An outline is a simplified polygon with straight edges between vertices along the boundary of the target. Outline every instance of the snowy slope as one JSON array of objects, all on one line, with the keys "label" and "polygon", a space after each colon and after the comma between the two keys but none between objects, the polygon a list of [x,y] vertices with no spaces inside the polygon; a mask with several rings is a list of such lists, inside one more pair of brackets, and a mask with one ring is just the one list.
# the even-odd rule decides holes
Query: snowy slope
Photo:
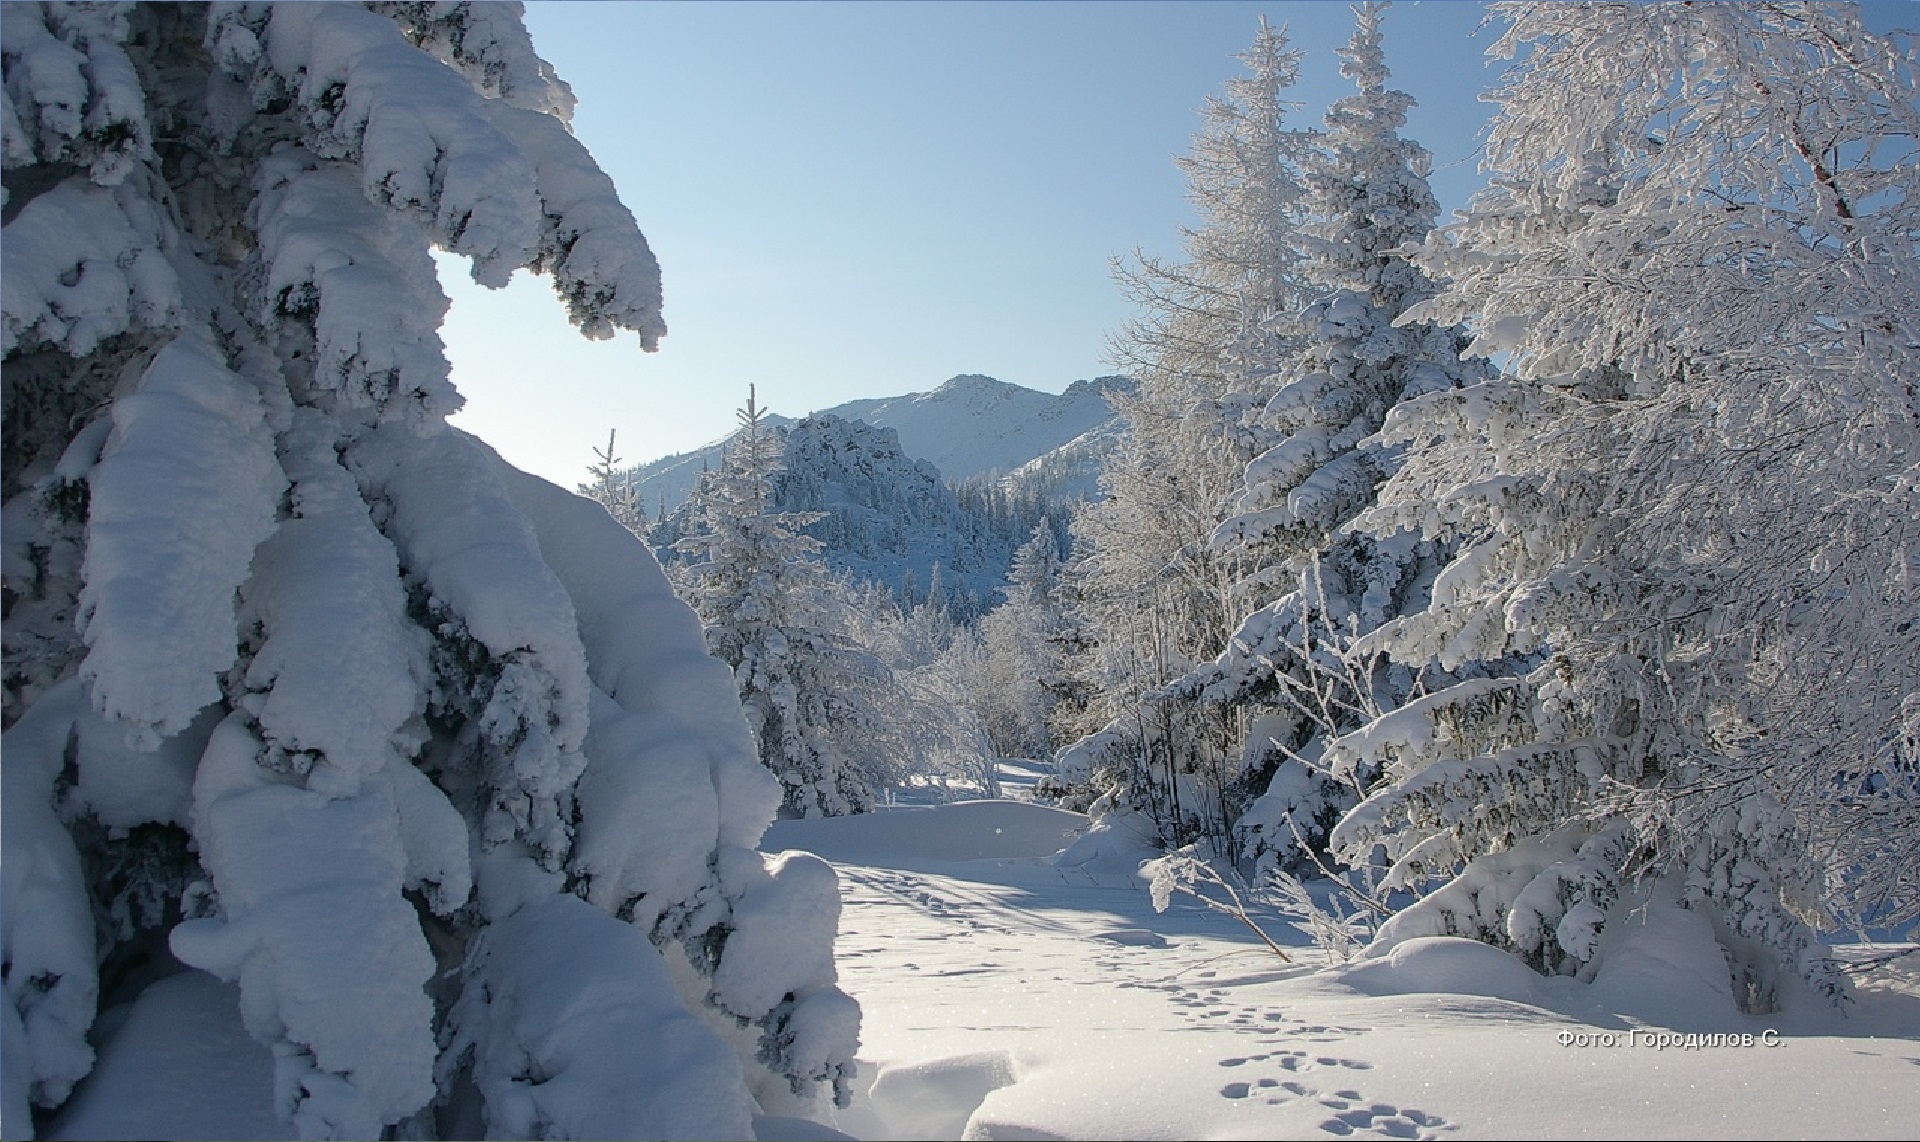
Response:
[{"label": "snowy slope", "polygon": [[[1074,381],[1061,395],[1047,394],[979,375],[961,375],[929,392],[848,402],[817,413],[895,430],[906,455],[932,463],[942,478],[955,483],[989,473],[1009,473],[1113,420],[1106,394],[1127,381],[1113,377]],[[725,439],[695,450],[658,459],[632,469],[632,478],[649,514],[657,512],[664,501],[668,512],[684,501],[702,471],[719,463]],[[778,426],[792,424],[788,418],[769,416],[768,423]]]},{"label": "snowy slope", "polygon": [[1105,394],[1122,378],[1112,377],[1076,381],[1059,395],[1046,394],[981,375],[969,374],[954,377],[933,391],[875,400],[854,401],[829,411],[842,417],[896,430],[907,453],[933,463],[947,479],[958,482],[979,475],[1009,472],[1107,422],[1113,416]]},{"label": "snowy slope", "polygon": [[1119,445],[1124,433],[1124,424],[1118,417],[1111,417],[1074,439],[1029,461],[1001,477],[998,483],[1012,495],[1055,502],[1080,500],[1093,501],[1102,497],[1099,479],[1107,459]]},{"label": "snowy slope", "polygon": [[[1030,1139],[1521,1138],[1911,1137],[1920,1108],[1920,952],[1866,973],[1848,1016],[1809,1000],[1762,1020],[1739,1015],[1709,977],[1726,975],[1705,931],[1641,941],[1629,976],[1588,985],[1540,978],[1501,951],[1459,939],[1426,940],[1360,966],[1323,970],[1317,949],[1299,948],[1294,966],[1280,963],[1234,920],[1181,901],[1159,915],[1122,858],[1063,867],[1046,854],[1085,819],[1025,803],[980,802],[832,820],[775,823],[762,847],[806,847],[837,863],[845,902],[837,952],[844,986],[862,1002],[865,1017],[855,1102],[833,1125],[860,1138]],[[1842,960],[1863,961],[1868,948],[1836,948]],[[1276,920],[1268,926],[1285,943],[1302,944]]]}]

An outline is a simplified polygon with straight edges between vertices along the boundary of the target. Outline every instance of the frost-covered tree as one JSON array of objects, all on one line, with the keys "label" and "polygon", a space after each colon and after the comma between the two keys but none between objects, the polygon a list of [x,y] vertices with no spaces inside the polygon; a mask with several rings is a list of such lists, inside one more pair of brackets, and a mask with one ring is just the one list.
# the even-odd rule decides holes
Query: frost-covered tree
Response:
[{"label": "frost-covered tree", "polygon": [[1337,827],[1335,844],[1355,861],[1384,846],[1394,884],[1451,881],[1383,929],[1376,950],[1417,934],[1466,934],[1512,948],[1546,972],[1600,971],[1609,935],[1649,899],[1675,902],[1709,919],[1733,966],[1732,991],[1751,1010],[1771,1006],[1784,973],[1835,988],[1812,929],[1838,920],[1897,927],[1920,919],[1920,770],[1914,753],[1920,697],[1920,553],[1920,259],[1920,83],[1910,48],[1868,31],[1850,4],[1501,4],[1511,26],[1494,51],[1519,57],[1500,87],[1486,155],[1496,179],[1420,258],[1449,287],[1402,320],[1470,321],[1480,351],[1508,354],[1508,375],[1399,406],[1381,436],[1406,457],[1363,523],[1377,535],[1412,528],[1455,549],[1422,612],[1386,623],[1359,647],[1416,666],[1491,668],[1403,707],[1335,743],[1336,767],[1384,767],[1384,783]]},{"label": "frost-covered tree", "polygon": [[1386,3],[1356,6],[1356,32],[1340,54],[1342,71],[1360,89],[1330,106],[1321,143],[1306,166],[1306,220],[1300,228],[1311,304],[1294,320],[1301,348],[1276,370],[1274,396],[1249,421],[1249,434],[1261,452],[1246,468],[1229,517],[1213,534],[1214,546],[1249,551],[1258,561],[1253,580],[1290,591],[1308,554],[1325,549],[1343,524],[1371,500],[1393,456],[1357,446],[1378,429],[1387,411],[1402,398],[1456,386],[1482,370],[1461,364],[1458,332],[1423,321],[1396,328],[1394,318],[1433,293],[1433,282],[1397,252],[1431,232],[1439,210],[1427,181],[1432,158],[1421,145],[1399,136],[1413,97],[1389,88],[1380,22]]},{"label": "frost-covered tree", "polygon": [[1052,713],[1065,686],[1063,632],[1066,623],[1059,541],[1051,522],[1042,520],[1014,556],[1003,602],[983,617],[978,625],[983,654],[973,681],[974,701],[996,753],[1009,757],[1052,757]]},{"label": "frost-covered tree", "polygon": [[[1241,568],[1233,610],[1221,617],[1218,654],[1143,696],[1136,707],[1062,759],[1068,772],[1106,770],[1113,809],[1145,811],[1169,845],[1207,837],[1225,854],[1261,866],[1292,852],[1301,837],[1317,845],[1352,791],[1314,768],[1328,739],[1399,703],[1419,680],[1413,671],[1345,661],[1345,644],[1418,601],[1433,572],[1432,546],[1409,534],[1360,537],[1342,529],[1366,506],[1396,461],[1393,453],[1361,447],[1400,400],[1479,379],[1484,369],[1460,363],[1461,335],[1428,322],[1394,325],[1402,310],[1433,295],[1433,282],[1396,252],[1428,235],[1439,210],[1426,180],[1431,156],[1399,134],[1413,99],[1389,87],[1381,24],[1384,3],[1356,7],[1356,31],[1340,54],[1343,72],[1359,90],[1329,107],[1319,146],[1305,157],[1303,214],[1297,228],[1306,309],[1268,319],[1274,341],[1290,338],[1293,350],[1269,364],[1260,386],[1274,395],[1245,418],[1239,435],[1255,452],[1208,543],[1224,564]],[[1125,764],[1142,740],[1159,763],[1143,769]]]},{"label": "frost-covered tree", "polygon": [[885,665],[841,636],[846,621],[831,612],[845,605],[818,556],[820,542],[800,530],[822,513],[773,511],[771,484],[785,445],[751,392],[720,468],[705,475],[688,504],[685,535],[674,545],[689,561],[674,566],[683,594],[705,624],[709,649],[731,668],[763,765],[779,778],[784,792],[784,811],[802,817],[841,815],[872,810],[895,779],[896,758],[884,729],[883,711],[895,682]]},{"label": "frost-covered tree", "polygon": [[903,611],[890,591],[874,583],[851,588],[852,642],[879,659],[892,673],[898,689],[885,714],[884,730],[898,761],[898,777],[903,785],[991,797],[1000,796],[994,750],[975,707],[984,653],[978,633],[956,622],[943,607],[928,601]]},{"label": "frost-covered tree", "polygon": [[1292,309],[1299,295],[1301,254],[1295,228],[1301,198],[1300,161],[1312,135],[1286,125],[1296,107],[1284,95],[1297,82],[1302,53],[1290,46],[1286,29],[1269,26],[1263,16],[1252,46],[1235,57],[1247,71],[1226,80],[1223,95],[1211,96],[1201,111],[1202,127],[1177,165],[1186,177],[1189,201],[1199,218],[1199,226],[1182,230],[1185,258],[1175,263],[1143,254],[1115,268],[1121,287],[1141,312],[1112,343],[1112,353],[1125,374],[1148,386],[1184,379],[1184,392],[1217,398],[1234,391],[1239,381],[1231,348],[1269,316]]},{"label": "frost-covered tree", "polygon": [[601,504],[615,520],[634,534],[645,537],[650,530],[641,496],[621,468],[615,445],[617,430],[610,430],[608,443],[604,450],[594,449],[594,463],[588,467],[591,483],[579,485],[577,491]]},{"label": "frost-covered tree", "polygon": [[567,128],[572,95],[535,53],[513,4],[12,4],[0,6],[4,80],[4,527],[5,738],[0,1117],[23,1137],[61,1108],[82,1137],[95,1087],[68,1101],[95,1061],[95,1013],[160,1006],[175,980],[206,980],[227,1017],[272,1051],[272,1089],[232,1091],[310,1137],[750,1136],[752,1114],[806,1104],[850,1074],[858,1008],[833,985],[834,874],[820,861],[753,852],[780,794],[758,763],[725,674],[644,547],[590,502],[516,471],[445,419],[460,404],[436,328],[447,308],[428,249],[464,255],[489,286],[524,268],[547,274],[586,336],[632,331],[648,349],[663,332],[656,262],[609,181]]},{"label": "frost-covered tree", "polygon": [[1258,866],[1292,851],[1300,840],[1319,846],[1337,811],[1350,804],[1356,781],[1335,782],[1317,766],[1329,739],[1398,704],[1433,679],[1383,661],[1348,661],[1343,648],[1387,619],[1419,605],[1437,567],[1435,546],[1410,533],[1359,535],[1345,527],[1367,506],[1398,459],[1394,451],[1364,446],[1398,402],[1486,378],[1485,365],[1460,361],[1465,339],[1457,328],[1395,319],[1434,293],[1434,282],[1400,252],[1429,235],[1439,211],[1428,182],[1431,155],[1400,133],[1414,99],[1390,87],[1380,20],[1388,4],[1356,5],[1356,32],[1338,54],[1357,91],[1328,107],[1322,144],[1307,169],[1306,277],[1319,295],[1300,319],[1301,347],[1282,373],[1277,392],[1252,423],[1260,453],[1248,466],[1231,515],[1212,536],[1216,545],[1241,551],[1251,566],[1243,598],[1275,600],[1245,618],[1222,654],[1169,689],[1174,700],[1252,705],[1258,714],[1242,749],[1243,784],[1260,794],[1235,824],[1228,850]]},{"label": "frost-covered tree", "polygon": [[[1301,53],[1289,47],[1286,32],[1262,21],[1252,47],[1238,57],[1248,71],[1227,81],[1225,95],[1210,99],[1189,155],[1180,160],[1201,225],[1185,232],[1185,260],[1173,264],[1142,256],[1118,276],[1142,314],[1113,343],[1113,359],[1138,380],[1137,391],[1113,395],[1125,432],[1101,471],[1102,498],[1075,515],[1075,585],[1092,635],[1074,668],[1082,691],[1099,697],[1081,717],[1098,727],[1137,714],[1141,696],[1220,652],[1242,569],[1208,542],[1251,454],[1242,430],[1247,414],[1267,399],[1272,368],[1292,344],[1279,321],[1300,307],[1298,216],[1302,194],[1299,165],[1309,134],[1286,126],[1292,106],[1283,96],[1296,80]],[[1149,741],[1136,733],[1130,766],[1154,765]]]}]

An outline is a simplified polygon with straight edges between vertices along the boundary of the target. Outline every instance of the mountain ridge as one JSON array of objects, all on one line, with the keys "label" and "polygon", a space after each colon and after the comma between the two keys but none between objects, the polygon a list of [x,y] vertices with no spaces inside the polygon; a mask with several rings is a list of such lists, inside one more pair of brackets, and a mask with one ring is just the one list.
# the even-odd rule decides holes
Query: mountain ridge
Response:
[{"label": "mountain ridge", "polygon": [[[893,429],[905,454],[932,464],[943,479],[957,484],[980,478],[994,479],[1029,467],[1050,453],[1111,425],[1114,414],[1106,396],[1112,391],[1131,387],[1132,381],[1115,375],[1073,381],[1059,394],[1046,393],[981,374],[956,374],[931,391],[858,399],[809,413]],[[730,435],[698,449],[662,457],[629,470],[628,477],[650,512],[673,512],[689,495],[701,472],[718,463]],[[788,428],[800,419],[769,413],[767,424]],[[1076,480],[1072,492],[1083,497],[1093,488],[1091,479]]]}]

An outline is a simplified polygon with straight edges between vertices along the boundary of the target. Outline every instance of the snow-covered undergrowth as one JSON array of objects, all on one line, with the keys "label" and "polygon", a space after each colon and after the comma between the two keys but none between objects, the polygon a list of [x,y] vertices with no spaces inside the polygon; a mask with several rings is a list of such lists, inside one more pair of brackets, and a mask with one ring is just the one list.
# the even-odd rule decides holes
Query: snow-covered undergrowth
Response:
[{"label": "snow-covered undergrowth", "polygon": [[[1147,855],[1115,842],[1075,850],[1105,853],[1079,866],[1055,862],[1054,852],[1086,819],[1028,803],[971,802],[840,819],[776,823],[762,847],[811,849],[839,867],[845,904],[837,950],[842,986],[862,1002],[865,1020],[854,1104],[833,1125],[859,1138],[1086,1139],[1665,1137],[1908,1137],[1920,1112],[1920,953],[1863,973],[1849,1012],[1802,994],[1772,1017],[1742,1016],[1730,996],[1720,954],[1703,922],[1680,910],[1623,936],[1594,984],[1540,977],[1507,952],[1462,939],[1413,939],[1382,957],[1330,969],[1314,947],[1289,948],[1298,966],[1282,965],[1235,920],[1184,901],[1159,914],[1131,867]],[[1267,927],[1285,944],[1306,944],[1275,916]],[[1869,959],[1871,948],[1840,946],[1842,962]]]}]

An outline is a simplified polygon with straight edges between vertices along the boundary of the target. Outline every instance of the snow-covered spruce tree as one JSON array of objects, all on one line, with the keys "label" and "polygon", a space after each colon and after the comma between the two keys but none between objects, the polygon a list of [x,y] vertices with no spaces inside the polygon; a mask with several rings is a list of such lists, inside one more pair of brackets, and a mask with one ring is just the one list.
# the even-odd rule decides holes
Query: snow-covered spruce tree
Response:
[{"label": "snow-covered spruce tree", "polygon": [[1399,136],[1413,97],[1389,88],[1380,21],[1385,2],[1356,6],[1356,32],[1340,54],[1343,72],[1360,91],[1335,102],[1326,112],[1326,132],[1306,165],[1306,217],[1300,228],[1310,306],[1291,322],[1297,329],[1301,348],[1275,372],[1276,394],[1249,421],[1249,434],[1262,451],[1244,470],[1244,485],[1231,502],[1233,513],[1212,535],[1215,546],[1244,550],[1257,562],[1250,579],[1270,593],[1292,591],[1308,556],[1327,548],[1343,524],[1370,502],[1392,459],[1386,452],[1358,447],[1400,399],[1484,378],[1484,367],[1459,362],[1465,341],[1456,330],[1421,321],[1397,329],[1392,322],[1404,309],[1433,295],[1433,282],[1396,251],[1427,238],[1439,211],[1427,181],[1432,159],[1422,146]]},{"label": "snow-covered spruce tree", "polygon": [[[1403,700],[1419,680],[1414,672],[1387,664],[1348,664],[1341,651],[1350,640],[1419,601],[1435,567],[1431,547],[1412,534],[1361,537],[1341,530],[1371,499],[1395,460],[1392,454],[1360,447],[1399,400],[1483,378],[1484,367],[1460,363],[1464,339],[1456,330],[1422,322],[1395,328],[1395,316],[1433,293],[1432,281],[1394,252],[1427,236],[1439,211],[1426,179],[1431,157],[1400,134],[1412,97],[1389,88],[1380,22],[1384,3],[1356,7],[1356,33],[1338,55],[1359,90],[1328,108],[1325,132],[1303,166],[1306,195],[1297,237],[1305,256],[1300,274],[1312,300],[1302,313],[1273,318],[1275,339],[1290,333],[1297,348],[1269,367],[1263,386],[1275,394],[1246,420],[1241,435],[1257,450],[1209,543],[1244,570],[1219,654],[1142,698],[1146,733],[1193,741],[1202,725],[1221,742],[1215,790],[1197,789],[1184,803],[1216,808],[1213,818],[1197,817],[1190,829],[1222,852],[1258,868],[1296,854],[1298,838],[1318,846],[1354,791],[1315,769],[1327,741]],[[1085,742],[1086,749],[1125,747],[1128,726]]]},{"label": "snow-covered spruce tree", "polygon": [[595,338],[630,329],[648,349],[663,332],[656,262],[611,185],[566,127],[572,96],[534,52],[514,4],[60,4],[0,6],[4,75],[4,494],[5,736],[0,1117],[21,1137],[64,1107],[70,1130],[87,1136],[91,1069],[96,1011],[141,1004],[204,971],[273,1057],[272,1088],[231,1093],[310,1137],[749,1136],[754,1111],[802,1105],[849,1074],[858,1008],[834,987],[832,870],[806,857],[767,862],[752,850],[780,795],[758,764],[725,674],[648,553],[596,505],[512,469],[445,419],[460,404],[436,329],[446,309],[428,248],[468,255],[478,280],[499,286],[519,267],[549,274],[574,323]]},{"label": "snow-covered spruce tree", "polygon": [[838,634],[846,624],[828,612],[846,604],[817,557],[821,543],[800,530],[822,513],[773,511],[770,485],[785,446],[780,433],[770,430],[751,391],[720,468],[703,477],[688,505],[685,534],[675,546],[689,560],[673,567],[682,592],[706,626],[707,643],[713,654],[731,667],[763,765],[781,780],[785,812],[804,817],[841,815],[872,810],[895,779],[895,758],[882,713],[896,684],[885,665]]},{"label": "snow-covered spruce tree", "polygon": [[[1104,496],[1075,517],[1077,589],[1096,639],[1077,666],[1084,689],[1105,699],[1090,715],[1093,725],[1126,723],[1124,747],[1088,764],[1067,758],[1068,781],[1108,789],[1161,787],[1173,798],[1148,797],[1147,807],[1169,842],[1184,844],[1187,814],[1169,783],[1177,774],[1217,765],[1217,752],[1190,733],[1167,735],[1146,725],[1140,696],[1217,654],[1229,624],[1238,566],[1208,543],[1251,455],[1241,429],[1247,413],[1265,402],[1273,366],[1291,346],[1274,321],[1300,308],[1297,220],[1301,196],[1299,162],[1309,135],[1285,125],[1292,106],[1282,96],[1295,81],[1301,54],[1289,47],[1285,32],[1262,23],[1252,48],[1238,57],[1249,71],[1228,81],[1225,96],[1210,99],[1190,153],[1181,163],[1201,225],[1185,233],[1186,260],[1174,265],[1143,257],[1119,277],[1143,313],[1113,343],[1114,359],[1139,382],[1137,392],[1114,397],[1126,434],[1100,476]],[[1183,743],[1171,752],[1154,745],[1174,741]]]},{"label": "snow-covered spruce tree", "polygon": [[[1084,570],[1089,551],[1086,541],[1073,535],[1072,519],[1084,508],[1085,501],[1077,502],[1065,519],[1067,552],[1058,569],[1058,580],[1054,592],[1058,602],[1057,622],[1050,640],[1059,652],[1059,665],[1050,687],[1053,702],[1049,717],[1049,736],[1056,743],[1071,743],[1103,727],[1105,720],[1093,720],[1105,697],[1093,689],[1095,677],[1086,665],[1096,660],[1097,630],[1085,604],[1083,592],[1090,581]],[[1080,797],[1090,792],[1083,783],[1075,787]],[[1087,807],[1084,801],[1072,806],[1078,810]],[[1063,785],[1053,792],[1069,792]],[[1059,784],[1048,779],[1045,784]]]},{"label": "snow-covered spruce tree", "polygon": [[1319,848],[1338,813],[1352,804],[1359,781],[1335,782],[1317,767],[1327,742],[1434,681],[1418,672],[1380,660],[1349,661],[1342,652],[1356,637],[1419,604],[1437,568],[1434,546],[1411,533],[1358,535],[1345,527],[1372,499],[1397,458],[1392,451],[1362,446],[1399,401],[1487,378],[1485,364],[1461,362],[1466,339],[1458,329],[1421,321],[1395,326],[1401,312],[1433,295],[1434,282],[1397,252],[1431,232],[1439,211],[1427,180],[1432,158],[1422,146],[1399,135],[1414,100],[1389,87],[1381,21],[1387,3],[1356,5],[1354,36],[1337,54],[1358,91],[1328,107],[1323,138],[1306,169],[1305,276],[1317,296],[1299,320],[1300,349],[1277,378],[1278,391],[1251,423],[1261,453],[1247,466],[1244,486],[1212,542],[1241,552],[1250,567],[1242,598],[1249,603],[1273,600],[1245,617],[1221,655],[1166,689],[1166,700],[1247,705],[1259,713],[1242,747],[1240,788],[1257,796],[1234,823],[1226,849],[1257,868],[1296,853],[1300,838]]},{"label": "snow-covered spruce tree", "polygon": [[1407,456],[1363,524],[1378,535],[1411,527],[1457,548],[1422,613],[1389,622],[1360,645],[1411,665],[1508,664],[1515,676],[1468,679],[1387,715],[1332,747],[1336,766],[1385,768],[1383,785],[1337,826],[1334,842],[1353,861],[1384,847],[1395,883],[1452,880],[1382,929],[1375,952],[1416,934],[1464,934],[1512,948],[1545,972],[1603,973],[1607,944],[1642,901],[1680,905],[1709,920],[1733,968],[1729,991],[1751,1010],[1772,1005],[1784,971],[1836,989],[1810,927],[1838,920],[1900,928],[1920,918],[1920,773],[1913,744],[1920,701],[1920,366],[1920,152],[1920,83],[1910,49],[1869,32],[1847,4],[1501,4],[1511,26],[1494,51],[1521,56],[1500,89],[1487,155],[1496,180],[1421,258],[1449,287],[1402,320],[1472,321],[1481,351],[1509,353],[1510,376],[1401,405],[1381,435]]},{"label": "snow-covered spruce tree", "polygon": [[1052,714],[1060,693],[1065,688],[1063,630],[1066,623],[1061,581],[1062,565],[1058,537],[1050,521],[1042,520],[1014,556],[1002,604],[983,616],[978,626],[983,653],[973,680],[973,705],[977,708],[996,755],[1029,758],[1052,757]]}]

